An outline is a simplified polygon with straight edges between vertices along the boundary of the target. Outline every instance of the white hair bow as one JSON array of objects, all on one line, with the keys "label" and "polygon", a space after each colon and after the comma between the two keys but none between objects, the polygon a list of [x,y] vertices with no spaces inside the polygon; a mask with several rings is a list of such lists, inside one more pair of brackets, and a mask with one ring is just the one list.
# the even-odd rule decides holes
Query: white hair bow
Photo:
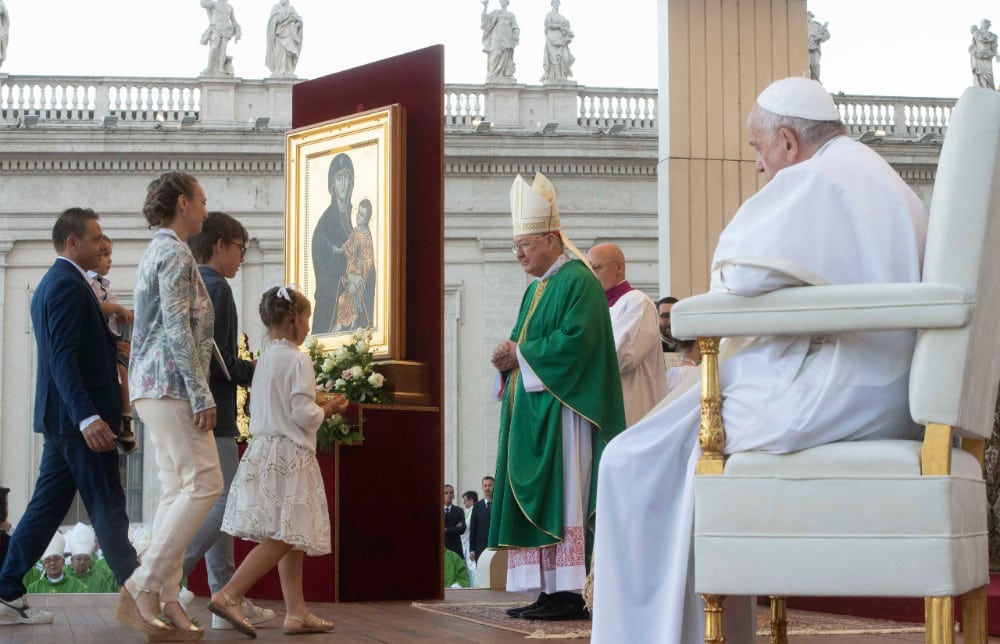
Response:
[{"label": "white hair bow", "polygon": [[276,296],[289,302],[293,302],[291,296],[288,289],[298,290],[298,286],[295,282],[287,285],[279,287]]}]

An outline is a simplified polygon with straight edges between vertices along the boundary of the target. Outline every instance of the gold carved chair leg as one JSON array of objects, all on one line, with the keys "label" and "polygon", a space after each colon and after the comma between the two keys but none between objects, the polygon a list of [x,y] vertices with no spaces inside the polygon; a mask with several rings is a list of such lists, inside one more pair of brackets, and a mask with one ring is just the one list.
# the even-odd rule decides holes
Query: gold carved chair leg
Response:
[{"label": "gold carved chair leg", "polygon": [[[696,474],[701,475],[723,475],[725,437],[721,412],[722,400],[718,364],[718,356],[720,339],[716,336],[698,339],[702,360],[702,376],[701,419],[699,431],[699,442],[702,453],[696,467]],[[706,623],[705,644],[723,644],[725,640],[723,629],[723,595],[702,595],[705,605],[705,617]]]},{"label": "gold carved chair leg", "polygon": [[788,644],[787,629],[787,624],[786,601],[784,597],[774,596],[770,596],[771,612],[771,644]]},{"label": "gold carved chair leg", "polygon": [[987,595],[987,587],[983,586],[966,593],[962,596],[963,634],[963,644],[986,644],[988,640]]},{"label": "gold carved chair leg", "polygon": [[925,644],[954,644],[955,640],[954,617],[954,601],[952,597],[926,597],[925,602]]},{"label": "gold carved chair leg", "polygon": [[725,644],[725,639],[723,628],[723,603],[726,596],[718,595],[703,595],[702,596],[705,606],[705,617],[706,621],[705,636],[705,644]]}]

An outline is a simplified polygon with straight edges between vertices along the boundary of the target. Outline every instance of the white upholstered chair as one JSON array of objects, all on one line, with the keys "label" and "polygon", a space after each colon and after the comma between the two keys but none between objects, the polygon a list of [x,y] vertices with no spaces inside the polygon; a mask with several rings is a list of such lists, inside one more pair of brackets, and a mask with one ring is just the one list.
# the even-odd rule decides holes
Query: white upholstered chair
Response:
[{"label": "white upholstered chair", "polygon": [[476,587],[502,591],[506,589],[506,582],[508,555],[507,550],[484,550],[476,561]]},{"label": "white upholstered chair", "polygon": [[[679,337],[701,339],[703,361],[701,442],[703,453],[695,483],[694,586],[706,599],[706,642],[723,642],[721,610],[724,595],[768,595],[772,597],[772,641],[785,642],[784,596],[925,597],[926,642],[954,642],[954,596],[963,596],[964,642],[985,642],[988,571],[987,507],[983,467],[985,440],[991,435],[1000,363],[1000,92],[970,87],[956,105],[943,145],[932,201],[922,283],[815,286],[785,289],[753,298],[711,293],[682,300],[672,310],[673,332]],[[883,440],[834,443],[786,455],[743,453],[723,457],[724,431],[719,411],[718,338],[732,336],[828,334],[848,331],[918,329],[918,337],[910,375],[910,408],[913,419],[926,426],[924,442]]]}]

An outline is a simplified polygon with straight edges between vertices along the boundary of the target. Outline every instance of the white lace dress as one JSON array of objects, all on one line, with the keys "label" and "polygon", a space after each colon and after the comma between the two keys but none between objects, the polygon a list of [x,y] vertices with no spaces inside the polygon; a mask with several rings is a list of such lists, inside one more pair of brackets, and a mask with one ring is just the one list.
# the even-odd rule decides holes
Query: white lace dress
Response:
[{"label": "white lace dress", "polygon": [[315,403],[315,389],[313,369],[308,357],[287,340],[272,340],[266,344],[254,373],[250,406],[250,430],[253,437],[241,461],[229,494],[222,530],[235,536],[258,542],[270,538],[290,544],[312,556],[331,553],[331,534],[328,508],[319,466],[315,454],[316,432],[323,419],[323,412]]}]

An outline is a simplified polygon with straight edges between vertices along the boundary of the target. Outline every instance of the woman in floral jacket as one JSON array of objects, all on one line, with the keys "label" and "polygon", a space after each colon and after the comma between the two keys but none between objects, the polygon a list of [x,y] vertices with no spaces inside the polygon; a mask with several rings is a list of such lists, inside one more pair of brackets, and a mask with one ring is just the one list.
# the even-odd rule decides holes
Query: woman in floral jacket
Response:
[{"label": "woman in floral jacket", "polygon": [[[170,171],[151,183],[142,212],[155,233],[137,268],[135,288],[135,314],[128,382],[134,407],[143,422],[156,459],[162,496],[153,523],[151,544],[140,565],[122,588],[117,618],[145,632],[151,640],[201,639],[204,630],[191,623],[178,601],[183,553],[222,490],[223,483],[212,431],[216,418],[216,406],[207,382],[212,355],[214,316],[212,304],[186,241],[189,236],[198,234],[207,215],[205,192],[192,175]],[[159,619],[161,601],[168,620]]]}]

